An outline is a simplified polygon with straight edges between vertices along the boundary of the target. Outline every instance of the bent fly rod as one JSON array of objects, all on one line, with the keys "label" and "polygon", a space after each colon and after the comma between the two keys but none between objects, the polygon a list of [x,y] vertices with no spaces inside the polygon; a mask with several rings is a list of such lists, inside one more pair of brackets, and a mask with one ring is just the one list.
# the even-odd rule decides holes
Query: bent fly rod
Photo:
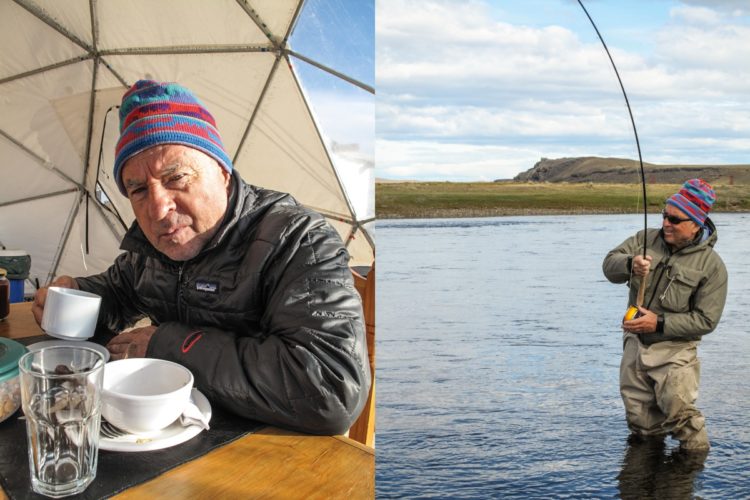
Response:
[{"label": "bent fly rod", "polygon": [[[647,227],[647,217],[648,213],[647,208],[646,181],[640,145],[636,127],[630,104],[622,81],[613,59],[603,38],[594,21],[585,7],[581,0],[577,0],[593,27],[610,61],[615,73],[621,89],[626,104],[633,130],[638,154],[640,169],[643,201],[644,223],[643,256],[645,259],[647,248],[646,237]],[[629,308],[626,314],[626,319],[631,319],[637,312],[637,307],[643,306],[646,284],[646,277],[644,276],[639,287],[635,309]]]}]

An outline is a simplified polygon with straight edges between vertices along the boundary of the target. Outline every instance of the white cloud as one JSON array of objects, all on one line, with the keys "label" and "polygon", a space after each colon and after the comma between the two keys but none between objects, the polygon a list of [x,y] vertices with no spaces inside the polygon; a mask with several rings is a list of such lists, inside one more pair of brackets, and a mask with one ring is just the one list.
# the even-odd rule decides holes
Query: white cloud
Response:
[{"label": "white cloud", "polygon": [[731,92],[732,88],[744,87],[746,92],[749,87],[750,65],[747,64],[750,59],[750,27],[727,23],[728,18],[724,18],[724,23],[703,27],[676,24],[665,27],[658,35],[654,49],[659,64],[667,65],[676,73],[690,71],[697,72],[696,76],[709,75],[716,71],[720,72],[722,77],[720,81],[709,83],[717,83]]},{"label": "white cloud", "polygon": [[[390,93],[392,89],[426,99],[463,99],[468,101],[506,95],[520,90],[544,92],[555,86],[577,83],[579,91],[596,89],[611,83],[611,77],[605,56],[599,46],[583,46],[569,30],[553,26],[541,30],[491,21],[464,6],[456,11],[446,11],[443,19],[433,17],[430,35],[422,35],[425,18],[416,15],[415,26],[409,26],[407,12],[385,9],[380,17],[387,26],[377,28],[378,45],[377,70],[378,88]],[[638,60],[621,54],[622,65],[638,64]],[[398,33],[392,23],[402,30]]]},{"label": "white cloud", "polygon": [[630,131],[626,108],[621,103],[606,112],[601,107],[589,103],[573,102],[553,103],[531,99],[526,101],[514,103],[513,109],[502,109],[491,106],[483,107],[396,106],[384,105],[378,107],[379,136],[384,137],[402,136],[416,130],[424,137],[453,139],[462,138],[473,138],[500,142],[526,137],[556,137],[562,129],[570,136],[585,136],[620,137]]},{"label": "white cloud", "polygon": [[[570,27],[551,24],[540,28],[513,24],[497,18],[485,2],[379,0],[377,23],[377,163],[379,176],[462,179],[471,174],[487,179],[509,177],[532,166],[540,157],[589,155],[637,157],[632,129],[616,77],[600,44],[584,40]],[[724,9],[712,9],[712,2],[686,2],[694,5],[672,8],[666,24],[657,28],[654,38],[642,41],[645,49],[638,53],[609,45],[630,99],[646,161],[664,158],[680,163],[741,162],[750,154],[747,94],[750,90],[750,29],[744,16],[736,21],[737,5],[722,1]],[[669,8],[669,4],[653,3],[649,7]],[[629,26],[609,26],[613,29],[627,30]]]},{"label": "white cloud", "polygon": [[359,89],[349,92],[334,91],[328,92],[316,89],[308,92],[313,113],[321,126],[322,131],[328,140],[341,144],[355,144],[362,153],[372,158],[374,149],[375,123],[374,119],[375,109],[375,99],[371,94]]},{"label": "white cloud", "polygon": [[712,9],[704,7],[675,7],[670,12],[670,16],[679,20],[687,22],[689,24],[703,24],[716,25],[721,22],[721,17],[719,13]]},{"label": "white cloud", "polygon": [[539,160],[534,151],[525,151],[513,148],[492,145],[488,146],[421,141],[394,141],[378,139],[376,146],[377,162],[376,177],[397,179],[434,180],[445,178],[456,180],[482,180],[489,181],[501,178],[509,178],[514,176],[521,170],[526,170],[526,166]]},{"label": "white cloud", "polygon": [[681,0],[683,4],[692,5],[705,6],[705,7],[729,12],[731,15],[736,16],[746,15],[749,7],[747,0]]}]

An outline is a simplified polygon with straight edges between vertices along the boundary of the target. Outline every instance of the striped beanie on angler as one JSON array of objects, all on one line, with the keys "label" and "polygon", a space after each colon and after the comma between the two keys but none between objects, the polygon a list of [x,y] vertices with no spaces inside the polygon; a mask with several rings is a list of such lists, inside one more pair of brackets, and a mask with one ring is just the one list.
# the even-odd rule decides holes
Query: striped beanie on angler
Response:
[{"label": "striped beanie on angler", "polygon": [[667,199],[666,203],[675,207],[682,211],[692,220],[700,226],[703,227],[709,211],[714,203],[716,198],[715,192],[711,186],[703,180],[697,178],[686,181],[679,192]]},{"label": "striped beanie on angler", "polygon": [[120,137],[116,145],[114,175],[118,187],[123,194],[127,196],[121,177],[121,170],[126,161],[139,153],[157,145],[168,144],[178,144],[194,148],[210,156],[229,172],[233,169],[232,162],[226,152],[212,116],[189,90],[175,83],[139,80],[124,94],[119,112],[120,122]]}]

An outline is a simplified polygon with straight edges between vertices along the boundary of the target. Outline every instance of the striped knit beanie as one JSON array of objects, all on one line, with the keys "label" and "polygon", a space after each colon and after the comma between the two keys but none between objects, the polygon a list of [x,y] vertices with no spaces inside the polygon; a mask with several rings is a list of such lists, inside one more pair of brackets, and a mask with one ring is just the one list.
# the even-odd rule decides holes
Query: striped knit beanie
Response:
[{"label": "striped knit beanie", "polygon": [[126,161],[140,152],[155,146],[165,144],[179,144],[197,149],[215,159],[221,167],[231,172],[233,167],[232,162],[224,148],[213,117],[189,90],[175,83],[162,83],[150,80],[139,80],[124,94],[119,112],[120,122],[120,137],[116,146],[114,172],[116,182],[121,192],[127,196],[121,177],[121,170]]},{"label": "striped knit beanie", "polygon": [[697,178],[686,181],[680,191],[666,200],[666,203],[677,208],[686,214],[689,218],[702,227],[703,227],[708,214],[716,198],[713,188],[703,180]]}]

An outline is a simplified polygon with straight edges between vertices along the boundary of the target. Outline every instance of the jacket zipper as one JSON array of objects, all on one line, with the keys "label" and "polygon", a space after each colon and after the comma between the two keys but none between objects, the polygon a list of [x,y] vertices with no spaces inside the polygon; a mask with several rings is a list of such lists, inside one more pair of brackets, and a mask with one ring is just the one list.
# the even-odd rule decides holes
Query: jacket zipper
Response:
[{"label": "jacket zipper", "polygon": [[185,322],[183,318],[182,310],[184,301],[183,298],[183,285],[182,280],[184,264],[181,264],[178,269],[178,279],[177,288],[178,286],[177,295],[177,310],[178,318],[179,322]]}]

